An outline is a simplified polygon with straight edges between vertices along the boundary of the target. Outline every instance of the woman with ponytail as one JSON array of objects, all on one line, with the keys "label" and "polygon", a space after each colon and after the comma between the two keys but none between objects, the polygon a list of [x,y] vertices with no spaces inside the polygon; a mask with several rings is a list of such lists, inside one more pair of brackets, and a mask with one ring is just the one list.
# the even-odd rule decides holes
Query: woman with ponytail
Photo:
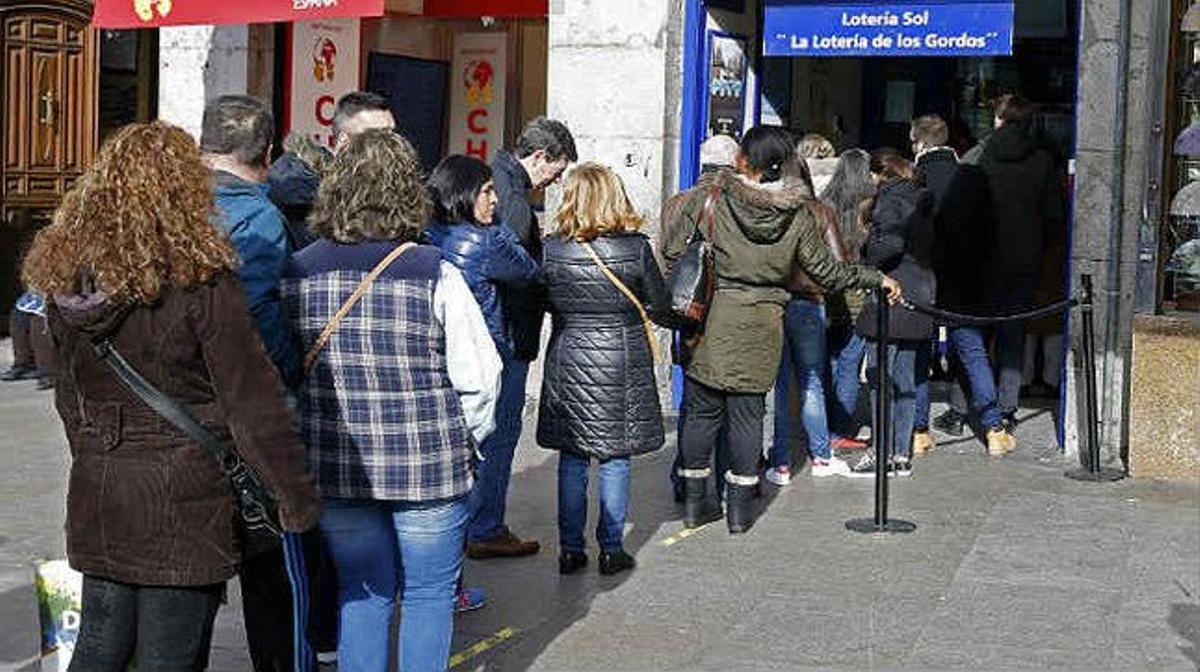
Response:
[{"label": "woman with ponytail", "polygon": [[685,525],[690,528],[713,522],[723,516],[720,505],[706,493],[714,446],[722,424],[727,422],[732,466],[722,477],[727,483],[727,524],[731,533],[746,532],[754,522],[753,497],[758,481],[766,393],[773,387],[783,348],[783,310],[791,295],[787,289],[795,270],[799,269],[828,291],[886,286],[895,299],[900,295],[899,285],[874,269],[836,262],[805,203],[814,196],[805,182],[791,136],[781,127],[759,126],[745,133],[736,160],[736,169],[723,169],[703,177],[666,228],[664,255],[669,266],[681,256],[694,235],[710,237],[715,251],[715,292],[704,324],[700,327],[685,368],[684,417],[681,439],[683,460],[679,475],[684,481]]}]

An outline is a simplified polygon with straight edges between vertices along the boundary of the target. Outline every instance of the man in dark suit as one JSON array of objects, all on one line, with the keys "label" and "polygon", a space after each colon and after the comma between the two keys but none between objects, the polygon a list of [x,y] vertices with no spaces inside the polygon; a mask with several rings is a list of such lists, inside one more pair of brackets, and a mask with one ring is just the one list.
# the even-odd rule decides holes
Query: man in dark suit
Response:
[{"label": "man in dark suit", "polygon": [[[468,556],[473,559],[533,555],[541,549],[538,541],[521,539],[505,525],[506,498],[513,457],[520,437],[529,364],[538,357],[543,314],[540,293],[535,289],[506,289],[501,296],[502,306],[514,346],[513,359],[504,362],[501,395],[498,403],[495,433],[479,447],[483,457],[470,498],[471,521],[468,526]],[[578,160],[574,139],[564,123],[540,116],[528,123],[512,149],[498,152],[493,162],[493,177],[498,201],[496,211],[499,224],[510,227],[534,260],[542,259],[542,231],[530,200],[532,191],[542,189],[558,180],[569,164]]]}]

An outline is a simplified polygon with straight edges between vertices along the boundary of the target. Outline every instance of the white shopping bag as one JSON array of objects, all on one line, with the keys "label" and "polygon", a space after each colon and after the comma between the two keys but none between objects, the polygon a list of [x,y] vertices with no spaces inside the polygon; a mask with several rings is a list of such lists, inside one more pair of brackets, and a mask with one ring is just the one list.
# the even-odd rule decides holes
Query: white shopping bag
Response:
[{"label": "white shopping bag", "polygon": [[35,581],[41,627],[40,668],[43,672],[65,672],[70,662],[79,630],[81,605],[82,575],[71,568],[65,559],[40,563],[35,568]]}]

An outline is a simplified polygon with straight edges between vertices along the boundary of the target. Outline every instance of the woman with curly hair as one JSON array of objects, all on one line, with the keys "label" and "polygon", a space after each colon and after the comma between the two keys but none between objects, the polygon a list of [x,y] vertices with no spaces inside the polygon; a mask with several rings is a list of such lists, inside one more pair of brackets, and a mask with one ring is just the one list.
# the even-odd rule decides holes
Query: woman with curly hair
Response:
[{"label": "woman with curly hair", "polygon": [[234,529],[235,503],[230,484],[212,454],[165,422],[125,386],[96,352],[95,344],[106,341],[152,384],[177,401],[219,439],[231,441],[279,499],[283,528],[299,533],[315,525],[319,514],[319,500],[285,404],[282,385],[261,343],[234,273],[235,252],[212,224],[212,183],[193,139],[177,127],[159,122],[124,127],[105,144],[96,162],[66,196],[51,225],[39,234],[23,268],[26,282],[47,296],[47,315],[60,369],[55,401],[70,443],[72,462],[67,499],[67,547],[70,564],[84,574],[81,625],[71,670],[120,671],[136,659],[139,669],[203,670],[207,665],[213,620],[224,593],[224,582],[234,575],[241,556]]},{"label": "woman with curly hair", "polygon": [[381,672],[389,669],[389,625],[396,594],[400,595],[399,669],[405,672],[446,670],[451,643],[455,590],[462,567],[474,448],[492,432],[502,364],[478,305],[460,271],[442,258],[438,248],[418,244],[432,210],[415,150],[404,138],[388,130],[372,130],[352,137],[332,161],[322,181],[310,221],[318,240],[293,257],[282,284],[287,313],[307,349],[305,380],[298,392],[302,432],[318,476],[325,505],[321,526],[337,576],[340,631],[337,660],[342,669]]}]

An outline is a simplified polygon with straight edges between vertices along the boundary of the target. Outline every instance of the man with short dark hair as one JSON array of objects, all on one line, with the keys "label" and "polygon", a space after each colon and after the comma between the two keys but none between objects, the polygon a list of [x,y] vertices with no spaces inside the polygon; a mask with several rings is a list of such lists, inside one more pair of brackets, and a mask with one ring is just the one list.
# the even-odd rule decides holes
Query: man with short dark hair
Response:
[{"label": "man with short dark hair", "polygon": [[[300,347],[286,319],[278,290],[286,261],[291,253],[284,217],[268,197],[267,179],[274,127],[272,114],[263,102],[247,96],[228,95],[212,100],[205,109],[200,143],[204,161],[213,172],[215,200],[219,224],[228,235],[241,260],[238,272],[264,347],[286,383],[293,384],[301,375]],[[308,672],[316,667],[306,636],[307,609],[298,607],[307,603],[305,565],[299,535],[286,535],[284,544],[243,561],[239,570],[246,632],[254,669]]]},{"label": "man with short dark hair", "polygon": [[285,261],[291,253],[284,218],[268,197],[267,178],[274,131],[273,116],[262,102],[246,96],[222,96],[209,104],[204,113],[200,143],[205,163],[214,173],[215,202],[222,225],[242,260],[238,272],[247,296],[247,302],[256,321],[264,346],[286,383],[294,382],[300,374],[300,358],[297,344],[284,316],[278,288]]},{"label": "man with short dark hair", "polygon": [[[475,559],[532,555],[540,551],[540,543],[530,540],[524,541],[511,532],[505,523],[506,498],[513,456],[520,436],[529,363],[537,359],[540,343],[543,309],[536,289],[504,289],[502,302],[514,349],[511,360],[505,360],[495,433],[479,447],[485,459],[481,462],[470,498],[471,521],[468,526],[468,556]],[[578,160],[574,139],[564,123],[543,116],[529,122],[515,142],[513,151],[499,151],[493,163],[493,177],[498,200],[496,214],[500,225],[506,225],[516,234],[533,259],[540,260],[542,231],[530,202],[530,193],[556,182],[569,164]]]},{"label": "man with short dark hair", "polygon": [[[936,114],[925,114],[911,121],[909,136],[916,168],[934,197],[934,209],[935,223],[939,218],[946,219],[942,212],[942,207],[959,167],[959,159],[955,150],[947,145],[949,138],[949,128],[944,119]],[[928,376],[934,348],[930,342],[917,350],[916,371],[917,376],[912,449],[913,455],[922,455],[936,446],[930,430],[930,405]]]},{"label": "man with short dark hair", "polygon": [[387,98],[374,92],[356,91],[343,95],[337,102],[332,125],[336,152],[352,137],[372,128],[381,128],[392,130],[396,129],[396,122]]}]

